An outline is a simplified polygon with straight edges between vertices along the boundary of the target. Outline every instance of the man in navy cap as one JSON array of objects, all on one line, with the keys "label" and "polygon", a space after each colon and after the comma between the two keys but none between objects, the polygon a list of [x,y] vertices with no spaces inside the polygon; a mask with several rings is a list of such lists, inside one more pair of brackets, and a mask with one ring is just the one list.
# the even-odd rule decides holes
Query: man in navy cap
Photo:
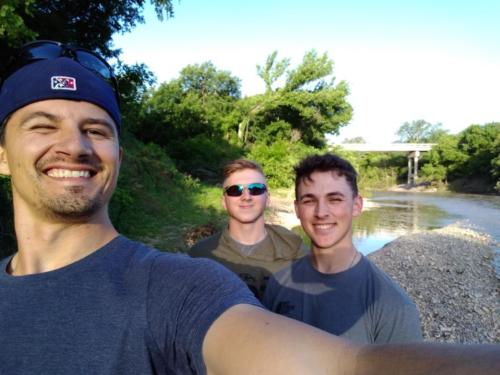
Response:
[{"label": "man in navy cap", "polygon": [[159,252],[117,234],[108,216],[108,203],[116,185],[122,154],[119,142],[120,118],[116,91],[106,80],[113,80],[112,72],[103,60],[90,52],[55,42],[41,41],[24,46],[0,87],[0,173],[10,176],[11,181],[18,251],[0,264],[0,374],[334,374],[341,373],[378,374],[401,373],[436,374],[499,373],[498,346],[472,348],[419,344],[387,347],[356,346],[311,327],[265,311],[237,277],[215,262]]}]

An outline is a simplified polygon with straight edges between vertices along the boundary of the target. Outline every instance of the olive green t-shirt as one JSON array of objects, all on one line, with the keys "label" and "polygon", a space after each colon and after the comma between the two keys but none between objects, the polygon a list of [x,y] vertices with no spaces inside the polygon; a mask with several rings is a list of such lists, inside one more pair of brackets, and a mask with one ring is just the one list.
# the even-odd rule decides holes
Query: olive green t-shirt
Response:
[{"label": "olive green t-shirt", "polygon": [[300,258],[307,253],[307,248],[298,235],[283,227],[276,225],[266,225],[267,236],[255,245],[243,245],[234,240],[230,235],[228,228],[223,231],[197,242],[189,251],[189,255],[193,257],[202,257],[215,260],[234,272],[243,280],[260,301],[261,301],[270,276],[279,270],[290,264],[294,260]]}]

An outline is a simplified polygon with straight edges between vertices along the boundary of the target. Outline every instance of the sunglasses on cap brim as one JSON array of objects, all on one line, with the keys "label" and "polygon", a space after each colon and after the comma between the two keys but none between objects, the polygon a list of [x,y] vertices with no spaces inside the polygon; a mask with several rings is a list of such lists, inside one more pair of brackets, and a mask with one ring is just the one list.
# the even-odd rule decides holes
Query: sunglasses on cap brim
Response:
[{"label": "sunglasses on cap brim", "polygon": [[237,184],[229,186],[223,189],[225,194],[231,197],[240,197],[243,193],[245,188],[248,189],[249,194],[253,196],[261,195],[265,193],[267,189],[266,185],[262,183],[252,183],[247,185]]},{"label": "sunglasses on cap brim", "polygon": [[0,87],[7,78],[22,67],[40,60],[45,60],[56,59],[60,57],[67,57],[72,59],[88,70],[89,70],[110,84],[115,94],[118,104],[120,103],[119,96],[118,86],[116,78],[110,65],[101,57],[97,54],[89,50],[71,45],[49,40],[41,40],[28,43],[20,47],[8,63],[5,72],[0,80]]}]

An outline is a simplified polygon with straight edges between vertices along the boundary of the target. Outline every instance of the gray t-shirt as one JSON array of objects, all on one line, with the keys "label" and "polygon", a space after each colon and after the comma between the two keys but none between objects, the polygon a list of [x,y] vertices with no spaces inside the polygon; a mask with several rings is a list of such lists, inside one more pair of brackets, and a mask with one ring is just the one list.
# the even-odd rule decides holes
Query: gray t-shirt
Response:
[{"label": "gray t-shirt", "polygon": [[275,274],[270,280],[264,296],[263,303],[269,310],[306,323],[316,327],[359,343],[397,343],[421,340],[422,336],[419,315],[415,305],[403,290],[382,271],[364,257],[351,269],[336,274],[322,274],[312,266],[310,256],[306,256]]},{"label": "gray t-shirt", "polygon": [[210,326],[225,310],[238,303],[259,304],[243,283],[235,275],[211,260],[201,259],[194,260],[185,255],[162,253],[120,236],[103,247],[81,260],[62,268],[46,273],[15,277],[6,274],[7,259],[0,262],[0,374],[72,375],[83,374],[129,375],[164,374],[205,374],[205,369],[202,354],[203,339]]}]

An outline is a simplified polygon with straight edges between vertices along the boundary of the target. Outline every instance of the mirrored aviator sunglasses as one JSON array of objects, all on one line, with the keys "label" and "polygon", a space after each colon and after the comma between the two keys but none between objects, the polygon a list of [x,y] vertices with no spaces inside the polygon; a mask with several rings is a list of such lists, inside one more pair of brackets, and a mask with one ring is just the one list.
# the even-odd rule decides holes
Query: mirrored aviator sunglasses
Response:
[{"label": "mirrored aviator sunglasses", "polygon": [[49,40],[41,40],[25,44],[19,48],[16,55],[9,62],[3,75],[4,77],[0,84],[12,74],[19,69],[26,65],[40,60],[55,59],[61,57],[67,57],[72,59],[81,65],[109,83],[113,89],[118,103],[120,103],[118,89],[118,85],[111,66],[101,57],[95,53],[89,50],[71,45]]},{"label": "mirrored aviator sunglasses", "polygon": [[266,185],[262,183],[250,183],[252,184],[244,185],[232,185],[225,188],[224,191],[228,196],[233,197],[238,197],[242,195],[245,188],[247,188],[249,192],[250,195],[255,196],[261,195],[265,193],[267,189]]}]

